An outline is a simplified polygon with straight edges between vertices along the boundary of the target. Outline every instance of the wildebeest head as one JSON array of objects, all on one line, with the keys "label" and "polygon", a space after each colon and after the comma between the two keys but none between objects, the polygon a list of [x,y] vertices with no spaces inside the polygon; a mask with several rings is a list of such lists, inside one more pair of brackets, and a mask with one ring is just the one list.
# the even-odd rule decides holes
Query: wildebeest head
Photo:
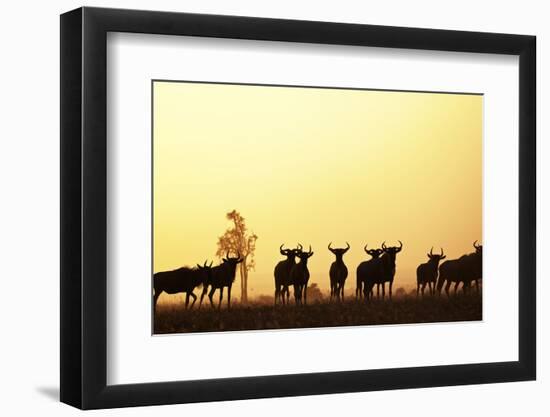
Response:
[{"label": "wildebeest head", "polygon": [[395,246],[386,246],[384,241],[382,244],[382,248],[384,251],[384,255],[387,256],[390,261],[391,264],[395,265],[396,255],[398,253],[402,250],[403,245],[401,241],[398,241],[400,245],[399,247]]},{"label": "wildebeest head", "polygon": [[222,260],[224,264],[235,265],[235,266],[240,263],[245,259],[243,258],[241,258],[240,253],[237,253],[237,257],[231,257],[229,256],[229,252],[227,252],[226,257],[222,258]]},{"label": "wildebeest head", "polygon": [[478,244],[477,245],[477,241],[478,240],[474,241],[473,246],[475,249],[476,250],[476,254],[478,254],[482,255],[482,245]]},{"label": "wildebeest head", "polygon": [[368,244],[366,244],[364,248],[365,252],[370,255],[373,259],[376,259],[380,257],[380,256],[384,251],[384,250],[379,248],[377,249],[366,249],[368,248]]},{"label": "wildebeest head", "polygon": [[280,246],[280,251],[281,255],[285,256],[289,259],[294,259],[296,255],[296,249],[283,249],[284,243]]},{"label": "wildebeest head", "polygon": [[347,247],[345,248],[331,248],[331,241],[328,246],[328,250],[332,252],[337,258],[341,258],[350,248],[350,246],[348,242],[346,242]]},{"label": "wildebeest head", "polygon": [[295,257],[299,257],[299,256],[303,251],[303,247],[302,245],[298,243],[296,248],[292,250]]},{"label": "wildebeest head", "polygon": [[312,250],[311,245],[309,247],[309,251],[303,251],[303,248],[301,244],[299,244],[300,251],[295,255],[305,264],[307,263],[307,259],[311,257],[314,253]]},{"label": "wildebeest head", "polygon": [[439,262],[441,260],[445,259],[446,257],[442,248],[441,249],[441,254],[433,254],[433,246],[430,251],[431,252],[426,255],[428,256],[430,260]]},{"label": "wildebeest head", "polygon": [[201,281],[204,283],[210,279],[212,275],[212,267],[213,261],[211,261],[210,265],[207,265],[207,260],[205,260],[204,265],[197,264],[197,269],[199,272]]},{"label": "wildebeest head", "polygon": [[384,241],[382,244],[382,248],[384,251],[386,253],[394,256],[402,250],[403,246],[402,242],[400,240],[398,241],[400,245],[399,247],[395,246],[386,246]]}]

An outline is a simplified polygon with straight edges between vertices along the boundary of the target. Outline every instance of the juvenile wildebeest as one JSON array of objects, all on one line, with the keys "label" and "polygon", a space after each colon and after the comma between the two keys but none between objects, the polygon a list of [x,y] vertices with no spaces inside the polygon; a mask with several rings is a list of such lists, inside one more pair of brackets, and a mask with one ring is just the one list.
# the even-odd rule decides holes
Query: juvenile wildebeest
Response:
[{"label": "juvenile wildebeest", "polygon": [[363,292],[366,299],[372,294],[372,290],[375,284],[382,284],[382,298],[385,298],[385,283],[389,282],[389,298],[392,299],[392,290],[396,266],[396,255],[402,250],[403,246],[402,242],[399,241],[400,246],[387,247],[384,242],[382,243],[383,255],[379,258],[373,261],[371,265],[364,271],[361,271],[364,277],[362,281],[363,283]]},{"label": "juvenile wildebeest", "polygon": [[344,288],[346,279],[348,274],[348,270],[346,266],[343,261],[343,256],[350,248],[349,242],[346,242],[347,248],[331,248],[331,242],[328,246],[329,251],[335,255],[336,259],[331,265],[329,271],[331,291],[331,299],[334,297],[338,299],[341,297],[342,301],[344,298]]},{"label": "juvenile wildebeest", "polygon": [[281,255],[286,256],[286,260],[279,261],[274,270],[275,286],[275,294],[274,301],[276,305],[279,300],[285,305],[285,294],[286,296],[286,304],[289,300],[289,286],[291,285],[290,274],[292,267],[296,264],[295,259],[300,249],[283,249],[284,244],[280,246],[280,251]]},{"label": "juvenile wildebeest", "polygon": [[430,295],[434,295],[438,274],[438,267],[440,261],[446,258],[444,254],[443,248],[441,248],[441,254],[433,254],[433,246],[430,251],[427,255],[429,259],[428,262],[420,264],[417,268],[416,272],[417,276],[417,298],[421,289],[422,294],[423,296],[426,285],[428,285]]},{"label": "juvenile wildebeest", "polygon": [[192,308],[197,298],[193,291],[197,287],[209,281],[209,277],[212,269],[212,263],[208,267],[206,260],[203,266],[197,264],[197,268],[182,267],[175,270],[169,271],[158,272],[154,274],[153,279],[154,294],[153,297],[154,306],[156,307],[157,301],[161,293],[164,292],[169,294],[186,293],[185,308],[188,308],[189,297],[193,297]]},{"label": "juvenile wildebeest", "polygon": [[439,268],[439,277],[437,283],[437,289],[439,294],[440,294],[444,284],[446,294],[449,295],[449,289],[452,283],[454,283],[454,292],[456,295],[459,284],[463,283],[463,292],[465,293],[469,290],[472,281],[476,281],[476,285],[479,291],[479,281],[482,277],[482,246],[477,244],[476,240],[473,245],[476,250],[474,253],[464,255],[457,259],[444,262]]},{"label": "juvenile wildebeest", "polygon": [[220,292],[218,308],[221,308],[224,287],[228,287],[228,296],[227,307],[230,308],[231,292],[232,285],[234,281],[237,264],[241,263],[243,260],[238,252],[237,257],[230,257],[228,252],[225,258],[222,258],[222,263],[212,268],[211,269],[209,279],[203,286],[203,291],[201,295],[200,306],[209,286],[211,287],[210,291],[208,295],[212,308],[214,305],[213,300],[213,296],[217,288]]},{"label": "juvenile wildebeest", "polygon": [[300,250],[296,255],[300,260],[300,262],[294,265],[291,270],[290,278],[293,285],[294,291],[295,300],[296,304],[302,304],[302,297],[303,299],[303,303],[307,305],[307,285],[309,280],[310,274],[307,265],[308,260],[314,253],[312,250],[310,244],[308,252],[304,252]]}]

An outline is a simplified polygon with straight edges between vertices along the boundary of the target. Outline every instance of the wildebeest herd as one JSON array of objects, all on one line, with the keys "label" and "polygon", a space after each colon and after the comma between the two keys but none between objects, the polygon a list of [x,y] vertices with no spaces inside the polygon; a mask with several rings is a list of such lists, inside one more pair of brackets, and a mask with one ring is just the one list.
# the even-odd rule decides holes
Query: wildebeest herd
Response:
[{"label": "wildebeest herd", "polygon": [[[207,262],[194,268],[184,267],[174,270],[155,273],[153,285],[154,289],[153,299],[154,307],[162,291],[170,294],[185,293],[185,307],[188,308],[190,298],[193,299],[191,307],[195,304],[197,297],[194,293],[195,289],[202,286],[199,308],[207,293],[212,307],[214,306],[213,295],[219,289],[219,299],[218,308],[222,307],[223,289],[227,287],[227,306],[230,307],[232,285],[235,279],[236,266],[244,260],[238,252],[236,257],[231,257],[228,252],[220,264],[216,266],[208,265]],[[444,286],[447,296],[453,283],[455,294],[461,283],[464,293],[469,291],[473,281],[478,291],[482,277],[482,247],[476,240],[473,244],[475,251],[452,260],[448,260],[440,264],[446,257],[442,248],[440,254],[433,254],[433,247],[427,255],[428,261],[419,265],[416,270],[417,280],[416,295],[423,295],[427,285],[430,295],[440,294]],[[356,286],[355,295],[357,299],[369,300],[374,297],[374,286],[378,297],[385,297],[385,284],[388,283],[388,295],[391,300],[396,267],[396,258],[403,248],[402,242],[398,241],[400,246],[387,246],[384,241],[380,248],[369,249],[366,244],[364,250],[371,258],[360,263],[356,269]],[[274,270],[275,291],[274,300],[275,304],[290,304],[290,288],[293,288],[294,301],[298,305],[307,304],[307,291],[310,274],[308,267],[308,260],[314,253],[310,245],[306,252],[301,244],[294,248],[284,248],[284,244],[279,247],[279,252],[286,258],[277,263]],[[351,248],[347,242],[345,248],[334,248],[330,242],[327,249],[336,257],[329,269],[330,289],[330,299],[343,300],[345,283],[348,276],[348,269],[344,262],[344,254]]]}]

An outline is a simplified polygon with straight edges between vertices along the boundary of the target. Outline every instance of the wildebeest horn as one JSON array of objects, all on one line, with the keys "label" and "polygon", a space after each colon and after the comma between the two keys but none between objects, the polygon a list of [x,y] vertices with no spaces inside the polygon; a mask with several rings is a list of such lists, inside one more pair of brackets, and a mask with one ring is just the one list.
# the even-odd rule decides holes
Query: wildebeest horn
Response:
[{"label": "wildebeest horn", "polygon": [[298,248],[301,252],[303,250],[303,246],[299,243],[298,244]]},{"label": "wildebeest horn", "polygon": [[328,249],[331,250],[331,241],[328,245]]},{"label": "wildebeest horn", "polygon": [[475,240],[473,244],[474,248],[477,249],[479,248],[479,245],[477,245],[477,240]]},{"label": "wildebeest horn", "polygon": [[281,244],[280,248],[280,252],[282,255],[286,255],[285,254],[283,250],[284,242],[283,244]]},{"label": "wildebeest horn", "polygon": [[312,254],[313,253],[312,250],[311,245],[309,245],[309,249],[308,254]]},{"label": "wildebeest horn", "polygon": [[400,244],[399,250],[400,252],[403,247],[403,244],[399,239],[398,241]]},{"label": "wildebeest horn", "polygon": [[367,254],[368,252],[368,248],[367,250],[368,246],[368,243],[367,243],[364,248],[364,250]]},{"label": "wildebeest horn", "polygon": [[430,251],[430,256],[433,256],[433,245]]},{"label": "wildebeest horn", "polygon": [[385,249],[386,249],[385,240],[382,244],[382,248]]},{"label": "wildebeest horn", "polygon": [[346,250],[346,251],[350,249],[350,246],[348,242],[346,242],[347,247]]},{"label": "wildebeest horn", "polygon": [[211,269],[213,262],[213,260],[212,260],[209,266]]},{"label": "wildebeest horn", "polygon": [[441,250],[441,255],[439,256],[443,257],[444,256],[444,252],[442,247],[440,248]]}]

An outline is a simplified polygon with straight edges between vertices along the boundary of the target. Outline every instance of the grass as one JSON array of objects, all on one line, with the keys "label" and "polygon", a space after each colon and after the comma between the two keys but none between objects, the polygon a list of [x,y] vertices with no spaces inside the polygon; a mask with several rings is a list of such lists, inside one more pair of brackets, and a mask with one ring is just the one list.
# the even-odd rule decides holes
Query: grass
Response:
[{"label": "grass", "polygon": [[203,305],[201,309],[196,308],[185,310],[183,304],[158,304],[155,316],[154,334],[248,330],[281,329],[344,326],[421,323],[482,320],[482,296],[473,292],[467,295],[460,294],[449,298],[445,296],[426,297],[418,299],[414,296],[405,296],[391,300],[374,300],[368,303],[354,299],[341,302],[316,301],[304,306],[287,305],[285,306],[254,302],[245,305],[234,302],[229,310],[224,302],[221,310]]}]

